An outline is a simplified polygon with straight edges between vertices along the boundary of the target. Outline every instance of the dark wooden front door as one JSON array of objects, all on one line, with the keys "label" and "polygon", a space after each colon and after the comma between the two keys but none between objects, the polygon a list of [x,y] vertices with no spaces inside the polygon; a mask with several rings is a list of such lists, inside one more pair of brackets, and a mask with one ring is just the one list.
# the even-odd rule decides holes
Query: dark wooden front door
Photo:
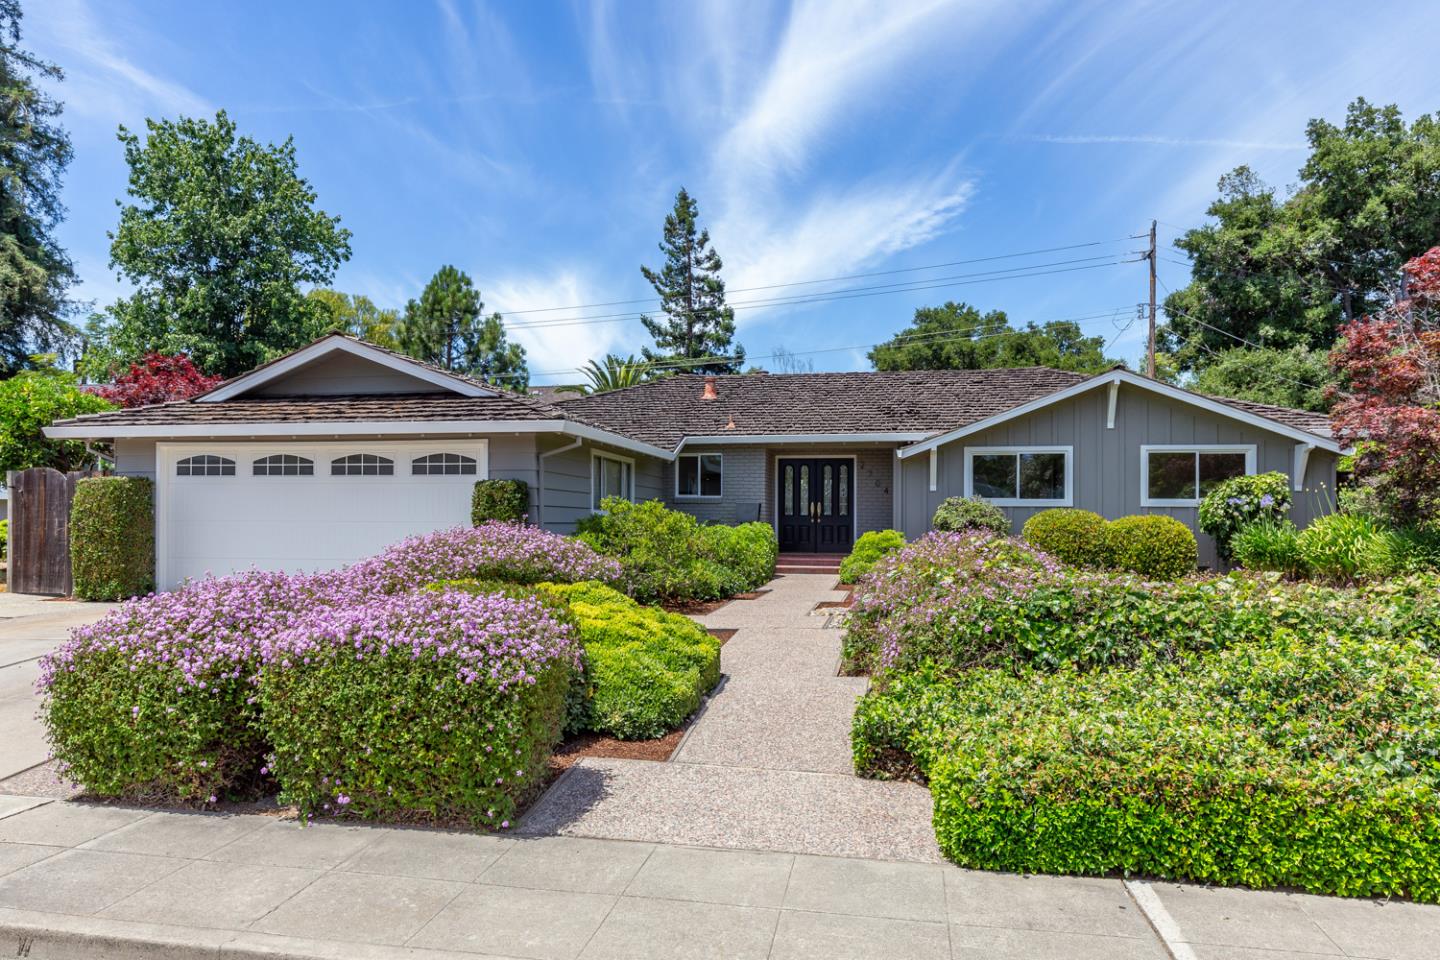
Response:
[{"label": "dark wooden front door", "polygon": [[777,506],[779,549],[783,552],[848,553],[851,547],[854,523],[855,483],[855,461],[850,458],[782,458],[778,462]]}]

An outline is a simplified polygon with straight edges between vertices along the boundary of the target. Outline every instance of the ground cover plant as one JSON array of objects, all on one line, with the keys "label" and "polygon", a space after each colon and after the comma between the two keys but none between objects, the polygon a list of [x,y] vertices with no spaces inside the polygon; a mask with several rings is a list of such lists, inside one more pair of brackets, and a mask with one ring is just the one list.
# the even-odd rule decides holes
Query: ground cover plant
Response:
[{"label": "ground cover plant", "polygon": [[749,523],[736,526],[702,525],[692,515],[666,508],[660,501],[633,503],[615,496],[602,501],[602,511],[580,521],[577,538],[607,557],[614,558],[620,565],[619,585],[639,601],[676,604],[724,598],[759,587],[773,577],[778,547],[773,529],[766,523]]},{"label": "ground cover plant", "polygon": [[281,800],[297,804],[303,816],[334,813],[389,819],[463,820],[490,829],[508,828],[518,808],[541,789],[550,753],[562,734],[567,690],[579,657],[574,628],[546,602],[498,593],[443,589],[371,597],[355,605],[321,610],[303,618],[263,645],[259,690],[262,725],[271,750],[266,764],[281,786]]},{"label": "ground cover plant", "polygon": [[839,571],[839,582],[846,584],[853,584],[872,569],[882,557],[899,549],[905,545],[904,535],[898,531],[889,529],[878,531],[869,531],[861,535],[856,541],[850,553],[841,563]]},{"label": "ground cover plant", "polygon": [[964,866],[1008,871],[1101,874],[1114,872],[1258,887],[1285,885],[1320,893],[1440,900],[1440,682],[1431,646],[1411,640],[1336,634],[1316,638],[1282,628],[1259,640],[1167,663],[1152,659],[1128,669],[1045,673],[981,670],[941,683],[921,673],[906,674],[864,700],[856,714],[854,742],[858,770],[873,775],[917,775],[931,785],[938,842],[947,857]]}]

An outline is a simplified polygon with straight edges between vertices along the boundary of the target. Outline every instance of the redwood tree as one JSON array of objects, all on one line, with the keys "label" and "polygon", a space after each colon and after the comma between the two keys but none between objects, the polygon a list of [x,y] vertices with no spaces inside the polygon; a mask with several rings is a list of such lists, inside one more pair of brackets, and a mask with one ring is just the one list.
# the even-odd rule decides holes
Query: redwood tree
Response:
[{"label": "redwood tree", "polygon": [[1406,283],[1403,296],[1383,312],[1341,326],[1341,340],[1332,354],[1332,366],[1348,383],[1349,389],[1340,395],[1331,415],[1337,439],[1357,447],[1355,466],[1357,479],[1373,484],[1397,520],[1425,523],[1440,522],[1440,247],[1435,247],[1404,264]]},{"label": "redwood tree", "polygon": [[149,353],[139,362],[131,365],[128,371],[116,377],[111,384],[95,387],[92,392],[111,402],[126,408],[186,399],[209,390],[223,381],[224,377],[204,375],[184,354],[169,355],[158,353]]}]

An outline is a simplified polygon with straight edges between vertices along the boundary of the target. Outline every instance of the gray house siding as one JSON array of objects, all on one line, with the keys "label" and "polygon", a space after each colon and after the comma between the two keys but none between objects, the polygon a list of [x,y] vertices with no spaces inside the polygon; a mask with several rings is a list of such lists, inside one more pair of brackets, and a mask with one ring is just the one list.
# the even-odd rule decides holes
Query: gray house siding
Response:
[{"label": "gray house siding", "polygon": [[[904,532],[911,537],[925,533],[936,506],[946,497],[964,495],[964,451],[966,447],[1027,446],[1072,446],[1073,505],[1111,518],[1138,513],[1161,513],[1175,517],[1195,529],[1199,540],[1202,565],[1215,566],[1218,562],[1212,539],[1198,532],[1196,507],[1142,507],[1140,447],[1152,444],[1214,444],[1255,445],[1257,472],[1276,471],[1292,475],[1295,444],[1290,438],[1123,384],[1118,395],[1114,429],[1107,428],[1108,391],[1102,387],[946,445],[938,449],[937,490],[929,491],[929,455],[921,454],[903,461],[900,511]],[[1303,491],[1293,491],[1295,523],[1302,525],[1333,509],[1336,457],[1327,451],[1315,450],[1310,454]],[[1005,507],[1017,534],[1027,519],[1043,507]]]},{"label": "gray house siding", "polygon": [[598,450],[633,461],[635,500],[662,499],[663,475],[662,463],[657,459],[590,442],[568,449],[574,441],[564,437],[541,435],[539,451],[543,458],[539,469],[543,477],[543,503],[539,512],[540,523],[553,532],[568,534],[575,532],[577,521],[592,513],[591,486],[592,457]]},{"label": "gray house siding", "polygon": [[893,523],[894,445],[857,446],[800,444],[778,446],[729,444],[715,447],[686,447],[683,454],[718,453],[723,455],[722,496],[714,499],[682,498],[675,496],[675,463],[664,463],[665,500],[668,506],[689,513],[706,522],[732,524],[757,520],[771,524],[775,523],[776,481],[779,460],[789,457],[854,457],[856,461],[855,484],[856,514],[855,535],[891,527]]}]

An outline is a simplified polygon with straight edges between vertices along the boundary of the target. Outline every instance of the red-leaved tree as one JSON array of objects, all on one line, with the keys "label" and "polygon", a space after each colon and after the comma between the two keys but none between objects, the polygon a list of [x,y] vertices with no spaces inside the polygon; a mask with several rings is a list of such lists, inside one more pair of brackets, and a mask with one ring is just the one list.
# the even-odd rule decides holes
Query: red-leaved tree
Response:
[{"label": "red-leaved tree", "polygon": [[92,392],[120,406],[128,408],[185,399],[211,389],[224,379],[218,376],[207,376],[197,369],[188,357],[181,354],[171,355],[152,353],[146,355],[140,362],[132,364],[128,371],[116,377],[112,383],[95,387]]},{"label": "red-leaved tree", "polygon": [[1330,413],[1336,438],[1357,448],[1355,467],[1357,479],[1372,484],[1398,519],[1420,522],[1440,522],[1440,247],[1435,247],[1405,264],[1406,294],[1381,314],[1358,319],[1341,327],[1341,340],[1331,355],[1331,364],[1349,384]]}]

